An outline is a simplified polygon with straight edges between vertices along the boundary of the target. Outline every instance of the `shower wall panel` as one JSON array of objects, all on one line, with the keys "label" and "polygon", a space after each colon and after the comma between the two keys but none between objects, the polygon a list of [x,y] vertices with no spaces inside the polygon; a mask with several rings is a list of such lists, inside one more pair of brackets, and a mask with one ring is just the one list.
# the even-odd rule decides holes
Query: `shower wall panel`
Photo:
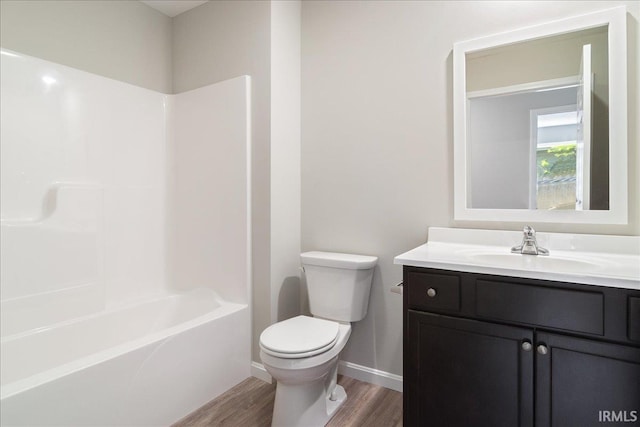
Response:
[{"label": "shower wall panel", "polygon": [[166,132],[165,110],[166,95],[6,50],[2,50],[1,73],[1,151],[0,155],[1,235],[1,294],[3,335],[89,313],[164,287],[165,253]]}]

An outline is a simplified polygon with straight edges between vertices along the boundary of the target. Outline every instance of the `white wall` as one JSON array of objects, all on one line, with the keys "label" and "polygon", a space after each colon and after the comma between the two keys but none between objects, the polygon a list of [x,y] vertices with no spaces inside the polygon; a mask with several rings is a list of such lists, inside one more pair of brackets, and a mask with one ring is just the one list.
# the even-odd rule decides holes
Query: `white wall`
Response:
[{"label": "white wall", "polygon": [[299,1],[280,0],[272,2],[271,9],[271,160],[271,250],[271,322],[279,321],[299,314],[301,294],[300,283],[300,203],[300,140],[301,136],[300,119],[301,88],[300,81],[300,31],[301,5]]},{"label": "white wall", "polygon": [[[344,358],[348,361],[396,374],[402,374],[402,333],[400,297],[389,292],[390,287],[401,280],[401,267],[392,264],[393,256],[425,242],[428,226],[449,226],[518,229],[522,224],[453,222],[452,45],[456,42],[626,3],[631,14],[629,90],[630,147],[638,144],[638,38],[637,21],[640,16],[640,3],[615,1],[515,2],[483,2],[312,1],[303,3],[302,12],[302,250],[323,249],[377,255],[380,261],[374,280],[368,317],[355,325]],[[531,224],[541,230],[622,234],[640,234],[638,169],[640,165],[637,148],[633,148],[630,154],[632,222],[629,226],[607,226]]]},{"label": "white wall", "polygon": [[104,0],[82,1],[69,0],[65,1],[35,0],[23,1],[1,0],[0,5],[0,41],[3,47],[44,59],[165,93],[172,92],[171,19],[157,11],[137,1],[114,1]]}]

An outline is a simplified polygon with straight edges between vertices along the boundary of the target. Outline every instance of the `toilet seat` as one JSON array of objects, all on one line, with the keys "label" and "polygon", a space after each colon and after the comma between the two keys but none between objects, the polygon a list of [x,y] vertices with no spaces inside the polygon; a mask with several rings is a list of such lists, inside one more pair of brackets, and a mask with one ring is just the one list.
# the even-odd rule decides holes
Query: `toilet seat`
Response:
[{"label": "toilet seat", "polygon": [[281,358],[290,359],[310,357],[328,351],[336,344],[339,334],[339,323],[333,321],[305,316],[298,316],[272,325],[265,329],[260,337],[260,347],[266,354]]}]

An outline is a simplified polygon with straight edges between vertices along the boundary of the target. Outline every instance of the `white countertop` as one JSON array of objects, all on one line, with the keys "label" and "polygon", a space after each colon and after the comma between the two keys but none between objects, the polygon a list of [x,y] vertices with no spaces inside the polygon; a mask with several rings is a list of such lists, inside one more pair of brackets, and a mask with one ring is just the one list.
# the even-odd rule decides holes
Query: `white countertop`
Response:
[{"label": "white countertop", "polygon": [[429,238],[427,243],[395,257],[394,263],[410,266],[434,268],[476,273],[560,281],[640,290],[640,236],[615,236],[557,233],[537,233],[538,245],[550,250],[550,256],[511,254],[511,247],[521,243],[523,233],[518,231],[481,230],[471,229],[437,228],[433,227],[429,229]]}]

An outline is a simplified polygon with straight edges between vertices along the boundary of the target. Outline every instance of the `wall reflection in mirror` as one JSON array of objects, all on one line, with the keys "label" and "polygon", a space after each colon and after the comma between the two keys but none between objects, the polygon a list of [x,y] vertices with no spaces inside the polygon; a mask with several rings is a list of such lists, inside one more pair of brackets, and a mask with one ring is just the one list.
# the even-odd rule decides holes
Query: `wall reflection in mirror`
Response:
[{"label": "wall reflection in mirror", "polygon": [[594,28],[465,53],[465,78],[467,119],[468,207],[478,209],[603,210],[609,210],[609,95],[608,36],[607,25]]}]

